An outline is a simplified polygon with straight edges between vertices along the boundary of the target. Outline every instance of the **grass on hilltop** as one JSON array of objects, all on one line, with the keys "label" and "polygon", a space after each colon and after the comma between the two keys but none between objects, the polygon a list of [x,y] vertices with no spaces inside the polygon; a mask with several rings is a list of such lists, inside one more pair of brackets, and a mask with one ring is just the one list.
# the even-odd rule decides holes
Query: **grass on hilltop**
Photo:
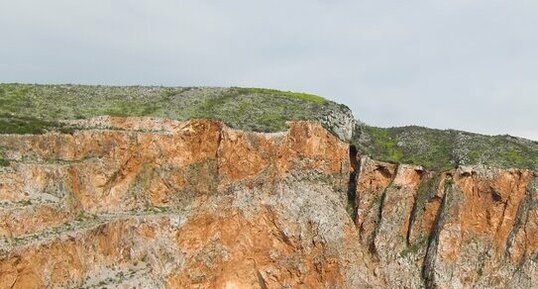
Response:
[{"label": "grass on hilltop", "polygon": [[361,153],[370,155],[373,159],[396,163],[405,163],[421,165],[429,169],[440,171],[448,170],[461,165],[475,165],[480,164],[497,167],[507,168],[511,167],[538,170],[538,143],[530,140],[503,135],[495,136],[489,136],[453,130],[442,130],[413,126],[390,128],[381,128],[363,125],[356,126],[354,141]]},{"label": "grass on hilltop", "polygon": [[119,116],[149,116],[185,120],[197,118],[219,119],[232,127],[251,131],[268,132],[287,130],[286,122],[292,120],[319,120],[327,111],[340,109],[340,105],[326,100],[316,95],[259,88],[203,88],[181,87],[154,87],[132,86],[123,87],[105,86],[65,85],[0,84],[0,133],[36,134],[51,130],[69,129],[62,126],[59,120],[74,119],[84,119],[102,115]]},{"label": "grass on hilltop", "polygon": [[[152,87],[136,86],[117,87],[113,86],[61,85],[0,84],[0,134],[38,134],[50,131],[72,132],[75,128],[66,125],[61,120],[82,119],[105,115],[116,116],[147,116],[167,118],[178,120],[199,119],[217,119],[234,128],[250,131],[265,132],[273,132],[287,130],[286,122],[293,120],[312,120],[321,121],[331,114],[349,113],[347,107],[310,94],[259,88]],[[421,165],[429,169],[440,171],[468,164],[481,164],[498,167],[508,167],[538,169],[538,143],[528,140],[506,136],[488,136],[452,130],[439,130],[413,126],[394,128],[379,128],[361,124],[356,126],[353,143],[361,154],[366,154],[375,159],[397,163],[407,163]],[[7,164],[0,153],[0,166]]]}]

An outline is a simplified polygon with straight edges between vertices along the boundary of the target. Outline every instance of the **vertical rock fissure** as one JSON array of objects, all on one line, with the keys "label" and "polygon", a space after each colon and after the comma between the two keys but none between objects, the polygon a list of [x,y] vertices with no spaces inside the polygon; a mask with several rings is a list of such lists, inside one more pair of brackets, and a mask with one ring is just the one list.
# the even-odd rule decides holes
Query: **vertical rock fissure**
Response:
[{"label": "vertical rock fissure", "polygon": [[357,149],[354,145],[350,145],[349,150],[349,154],[350,162],[352,169],[350,172],[349,177],[347,191],[347,204],[350,215],[355,225],[357,222],[358,207],[356,195],[357,188],[358,176],[360,168],[360,163],[357,158],[358,153]]},{"label": "vertical rock fissure", "polygon": [[378,254],[376,246],[376,242],[377,234],[378,236],[380,230],[383,217],[383,208],[388,188],[386,188],[383,192],[381,196],[381,198],[378,210],[377,221],[376,227],[375,227],[370,240],[369,241],[369,248],[368,248],[371,254],[377,257],[378,257]]},{"label": "vertical rock fissure", "polygon": [[428,245],[426,250],[426,254],[424,258],[421,275],[426,289],[435,288],[435,271],[434,273],[435,260],[439,243],[439,237],[441,229],[444,223],[445,213],[446,208],[451,189],[451,185],[445,185],[444,191],[439,209],[436,217],[434,223],[434,225],[428,240]]},{"label": "vertical rock fissure", "polygon": [[[393,176],[391,180],[389,185],[384,189],[380,197],[379,205],[377,213],[377,218],[375,227],[369,240],[368,247],[369,252],[377,258],[379,257],[376,246],[376,239],[378,235],[382,225],[383,219],[383,211],[388,191],[390,189],[393,187],[393,183],[394,181],[395,175]],[[395,170],[397,172],[399,168],[399,164],[398,164]]]},{"label": "vertical rock fissure", "polygon": [[421,176],[420,181],[415,194],[413,203],[409,218],[407,231],[406,236],[406,245],[409,246],[411,245],[411,238],[413,229],[416,221],[419,208],[419,206],[424,204],[419,204],[420,193],[421,193],[419,188],[426,180],[426,179],[424,172]]},{"label": "vertical rock fissure", "polygon": [[224,132],[224,128],[222,124],[221,123],[218,132],[217,142],[215,155],[216,171],[217,176],[220,176],[221,164],[221,160],[220,155],[223,138]]},{"label": "vertical rock fissure", "polygon": [[[534,191],[538,183],[538,178],[535,177],[533,180],[531,180],[527,186],[525,198],[521,202],[517,211],[515,220],[509,235],[506,241],[505,248],[505,255],[508,259],[512,259],[511,252],[515,245],[515,241],[516,237],[520,230],[526,226],[528,220],[529,210],[538,204],[537,200],[533,200]],[[520,258],[523,260],[525,258]]]},{"label": "vertical rock fissure", "polygon": [[416,217],[417,211],[417,197],[416,195],[412,207],[409,218],[407,231],[406,236],[406,245],[409,246],[410,246],[411,242],[411,236],[412,232]]}]

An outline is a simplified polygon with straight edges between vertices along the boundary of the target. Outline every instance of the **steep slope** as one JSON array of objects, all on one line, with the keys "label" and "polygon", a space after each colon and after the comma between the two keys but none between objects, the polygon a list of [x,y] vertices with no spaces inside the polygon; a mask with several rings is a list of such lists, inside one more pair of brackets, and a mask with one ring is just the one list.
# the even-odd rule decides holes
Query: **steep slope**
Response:
[{"label": "steep slope", "polygon": [[537,178],[534,172],[528,170],[487,168],[482,166],[464,167],[440,173],[429,171],[420,166],[402,164],[398,165],[372,160],[368,157],[357,156],[361,162],[353,208],[357,211],[355,221],[362,247],[367,248],[381,283],[390,288],[536,288],[538,284],[537,276],[538,246],[538,204],[535,199],[538,195]]},{"label": "steep slope", "polygon": [[0,288],[46,288],[53,287],[100,288],[104,285],[125,288],[271,288],[286,286],[309,288],[329,287],[340,288],[365,283],[368,276],[353,224],[345,209],[349,167],[348,146],[317,124],[305,122],[292,123],[286,133],[262,134],[236,131],[214,121],[177,121],[131,118],[103,118],[76,125],[93,127],[98,123],[108,129],[85,129],[72,134],[48,133],[41,135],[4,135],[0,141],[12,163],[0,173],[2,255],[0,259]]},{"label": "steep slope", "polygon": [[538,288],[538,181],[535,171],[537,143],[505,136],[491,137],[455,131],[443,131],[414,127],[382,129],[370,127],[354,121],[348,108],[311,95],[260,89],[0,85],[0,276],[0,288],[496,288]]}]

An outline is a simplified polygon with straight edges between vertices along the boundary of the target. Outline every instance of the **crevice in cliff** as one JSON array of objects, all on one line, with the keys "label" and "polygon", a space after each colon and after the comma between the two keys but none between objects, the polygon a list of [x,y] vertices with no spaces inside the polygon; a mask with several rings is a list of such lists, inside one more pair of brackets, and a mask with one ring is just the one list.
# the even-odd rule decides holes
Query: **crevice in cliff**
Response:
[{"label": "crevice in cliff", "polygon": [[221,167],[220,160],[220,154],[222,142],[223,141],[224,127],[222,123],[221,122],[220,127],[218,133],[216,149],[215,154],[216,169],[216,173],[217,175],[221,175],[220,172]]},{"label": "crevice in cliff", "polygon": [[[375,242],[381,228],[383,220],[383,211],[385,202],[387,195],[388,190],[392,188],[393,184],[396,174],[394,174],[391,178],[389,185],[385,188],[379,197],[378,203],[376,224],[371,236],[368,240],[368,250],[375,258],[379,258]],[[399,167],[399,163],[396,167],[395,172],[397,172]]]},{"label": "crevice in cliff", "polygon": [[[534,199],[534,190],[536,189],[536,185],[538,185],[538,178],[532,179],[527,186],[526,195],[524,199],[521,202],[515,217],[515,220],[505,245],[505,257],[508,259],[512,259],[512,250],[515,245],[516,247],[516,237],[518,233],[522,230],[524,230],[527,224],[529,216],[529,212],[533,207],[538,206],[538,201]],[[519,266],[522,266],[522,262],[525,258],[525,255],[520,259]],[[527,254],[526,249],[524,254]]]},{"label": "crevice in cliff", "polygon": [[416,219],[417,210],[418,206],[417,207],[417,202],[416,197],[412,207],[411,212],[409,216],[408,225],[406,235],[406,245],[409,247],[411,243],[411,238],[412,232]]},{"label": "crevice in cliff", "polygon": [[[418,201],[417,203],[418,195],[418,188],[415,194],[412,206],[409,216],[407,224],[406,239],[406,244],[409,248],[411,241],[411,237],[412,231],[416,218],[416,216],[418,208]],[[423,180],[423,176],[422,172],[420,176],[419,187]]]},{"label": "crevice in cliff", "polygon": [[383,216],[383,208],[388,188],[392,185],[389,185],[383,192],[381,195],[379,204],[376,227],[375,227],[370,240],[369,241],[368,249],[370,253],[374,256],[378,257],[377,247],[376,249],[375,241],[380,230]]},{"label": "crevice in cliff", "polygon": [[411,246],[412,240],[411,240],[414,228],[417,221],[422,215],[421,213],[425,208],[427,202],[434,196],[437,191],[437,187],[439,183],[439,179],[435,173],[429,174],[422,170],[420,177],[420,181],[416,191],[413,204],[409,218],[407,231],[406,238],[406,242],[407,246]]},{"label": "crevice in cliff", "polygon": [[437,253],[439,242],[439,238],[440,232],[444,223],[446,214],[447,204],[451,194],[453,182],[451,175],[447,175],[445,181],[444,193],[442,197],[441,204],[437,213],[432,230],[429,237],[426,252],[422,266],[421,276],[424,282],[425,289],[435,288],[435,271],[434,273],[435,260]]},{"label": "crevice in cliff", "polygon": [[350,144],[349,151],[349,155],[351,167],[352,169],[349,175],[347,190],[347,209],[354,223],[356,224],[357,220],[358,206],[356,193],[357,191],[357,187],[358,177],[360,169],[360,161],[357,159],[358,153],[356,146]]}]

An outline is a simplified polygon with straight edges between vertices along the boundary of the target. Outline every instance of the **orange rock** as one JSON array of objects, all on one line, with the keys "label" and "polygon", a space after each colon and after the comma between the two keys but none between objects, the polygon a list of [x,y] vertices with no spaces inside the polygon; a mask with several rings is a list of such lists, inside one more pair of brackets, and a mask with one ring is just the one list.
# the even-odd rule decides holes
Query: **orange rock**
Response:
[{"label": "orange rock", "polygon": [[448,172],[429,172],[418,166],[382,162],[350,153],[350,147],[315,122],[290,122],[288,132],[265,134],[234,130],[217,121],[205,120],[181,121],[153,118],[98,117],[93,119],[72,121],[84,129],[71,134],[49,133],[42,135],[1,135],[0,144],[11,160],[9,167],[0,169],[0,288],[98,287],[104,284],[113,288],[471,288],[532,288],[537,286],[536,257],[538,253],[538,180],[532,171],[465,166]]}]

